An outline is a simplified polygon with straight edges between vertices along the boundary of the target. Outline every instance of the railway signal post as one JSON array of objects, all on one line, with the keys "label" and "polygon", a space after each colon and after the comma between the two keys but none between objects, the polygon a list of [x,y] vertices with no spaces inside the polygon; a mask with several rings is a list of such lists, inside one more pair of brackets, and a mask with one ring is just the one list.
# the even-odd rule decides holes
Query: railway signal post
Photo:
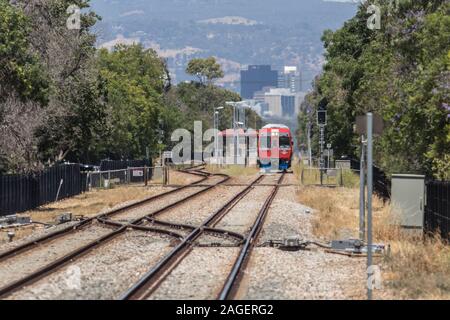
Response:
[{"label": "railway signal post", "polygon": [[317,121],[320,131],[319,145],[320,147],[320,161],[319,165],[320,169],[320,183],[322,186],[323,182],[323,172],[325,168],[324,150],[325,144],[325,128],[327,124],[327,112],[326,108],[328,103],[326,99],[326,97],[319,102],[319,105],[317,113]]},{"label": "railway signal post", "polygon": [[[372,206],[373,184],[373,136],[382,133],[384,125],[381,117],[370,112],[365,116],[357,116],[356,129],[357,133],[361,135],[362,139],[361,138],[362,153],[360,167],[361,170],[360,175],[360,220],[360,226],[363,230],[360,229],[360,235],[364,237],[365,215],[365,206],[366,204],[364,191],[365,187],[364,162],[365,150],[367,157],[367,228],[367,296],[368,300],[372,300],[372,286],[373,268],[372,264],[373,258],[372,220]],[[366,135],[366,140],[364,140],[364,135]]]}]

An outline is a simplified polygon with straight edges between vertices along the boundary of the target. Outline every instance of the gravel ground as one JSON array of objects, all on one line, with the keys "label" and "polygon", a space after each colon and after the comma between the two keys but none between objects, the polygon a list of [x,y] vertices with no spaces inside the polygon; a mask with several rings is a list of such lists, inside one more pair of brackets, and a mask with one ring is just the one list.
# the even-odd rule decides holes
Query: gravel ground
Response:
[{"label": "gravel ground", "polygon": [[263,178],[259,183],[260,184],[277,184],[280,177],[280,174],[265,174],[264,173]]},{"label": "gravel ground", "polygon": [[193,230],[188,228],[184,229],[174,228],[167,226],[158,224],[154,224],[148,221],[145,221],[141,224],[144,226],[156,228],[171,231],[177,233],[183,236],[185,236],[189,235],[192,231]]},{"label": "gravel ground", "polygon": [[283,184],[294,184],[298,185],[299,183],[299,181],[295,174],[285,174],[283,181]]},{"label": "gravel ground", "polygon": [[350,299],[355,297],[355,287],[361,288],[359,293],[363,296],[365,281],[364,266],[365,259],[349,258],[344,256],[327,254],[321,251],[284,252],[273,248],[256,248],[252,255],[250,264],[247,268],[243,282],[239,291],[238,299],[285,299],[290,300],[315,299]]},{"label": "gravel ground", "polygon": [[[241,299],[350,299],[363,297],[365,290],[365,259],[359,258],[354,258],[326,253],[320,250],[291,252],[286,252],[273,248],[261,248],[254,249],[237,297]],[[314,240],[311,230],[312,213],[307,213],[310,209],[296,202],[296,187],[283,187],[277,195],[270,209],[259,240],[260,243],[270,239],[281,239],[294,236],[307,240]]]},{"label": "gravel ground", "polygon": [[190,184],[198,181],[202,179],[202,177],[197,175],[187,173],[178,171],[170,170],[169,175],[169,183],[172,183],[172,181],[176,183],[185,184]]},{"label": "gravel ground", "polygon": [[208,245],[229,246],[236,246],[239,244],[240,240],[232,237],[228,237],[223,235],[213,234],[208,233],[201,236],[196,242],[197,245]]},{"label": "gravel ground", "polygon": [[43,228],[39,227],[35,229],[31,235],[15,240],[12,242],[0,242],[0,253],[2,253],[17,247],[23,244],[33,241],[37,240],[39,238],[49,234],[66,228],[72,225],[74,225],[78,222],[71,222],[67,223],[47,228]]},{"label": "gravel ground", "polygon": [[[174,193],[152,201],[148,204],[139,207],[111,217],[112,220],[125,222],[140,218],[149,214],[165,207],[169,204],[180,200],[187,197],[200,191],[205,188],[197,187],[193,187],[191,188],[187,188]],[[206,183],[211,184],[215,184],[223,180],[223,177],[212,176],[208,178]],[[210,192],[214,192],[214,189],[210,191]],[[195,198],[191,200],[192,202]]]},{"label": "gravel ground", "polygon": [[151,295],[150,299],[155,300],[183,299],[194,300],[199,300],[216,299],[230,271],[235,258],[239,252],[239,248],[194,248],[192,252],[178,265],[155,292]]},{"label": "gravel ground", "polygon": [[268,213],[262,230],[259,237],[258,242],[260,244],[269,240],[281,240],[285,238],[296,237],[307,240],[317,240],[312,236],[311,221],[313,210],[301,204],[296,201],[296,187],[280,187]]},{"label": "gravel ground", "polygon": [[177,223],[193,225],[199,225],[203,222],[216,211],[220,209],[224,205],[239,192],[245,188],[243,187],[231,187],[217,186],[214,190],[201,195],[198,197],[164,213],[158,216],[158,220],[168,221],[172,221]]},{"label": "gravel ground", "polygon": [[243,234],[246,234],[251,229],[265,201],[270,194],[274,187],[261,187],[263,186],[255,188],[247,194],[216,226],[217,228],[231,231]]},{"label": "gravel ground", "polygon": [[136,231],[130,231],[105,245],[94,250],[74,263],[63,268],[55,273],[48,276],[34,284],[21,290],[7,298],[12,299],[54,299],[58,300],[69,299],[97,300],[102,299],[117,299],[160,259],[170,250],[169,243],[170,238],[160,237],[153,234]]},{"label": "gravel ground", "polygon": [[94,225],[93,225],[86,228],[54,240],[32,250],[8,259],[0,264],[0,287],[19,279],[32,272],[64,256],[78,248],[91,242],[112,231],[111,229]]},{"label": "gravel ground", "polygon": [[229,184],[249,184],[255,180],[259,174],[260,173],[253,175],[248,175],[234,176],[226,183]]},{"label": "gravel ground", "polygon": [[146,204],[116,215],[111,216],[111,220],[119,221],[128,222],[141,217],[145,216],[149,214],[165,207],[171,203],[178,201],[191,195],[198,192],[204,188],[196,188],[188,188],[163,197],[159,199],[156,199]]}]

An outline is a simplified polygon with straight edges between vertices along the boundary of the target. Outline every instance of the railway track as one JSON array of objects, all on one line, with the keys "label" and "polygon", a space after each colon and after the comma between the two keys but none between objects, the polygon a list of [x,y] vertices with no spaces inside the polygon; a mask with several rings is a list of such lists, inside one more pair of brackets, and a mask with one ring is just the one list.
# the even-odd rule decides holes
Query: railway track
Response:
[{"label": "railway track", "polygon": [[[29,287],[40,280],[56,273],[64,267],[71,264],[95,250],[105,246],[112,242],[118,243],[128,231],[150,233],[171,238],[173,249],[155,264],[153,268],[148,272],[124,294],[119,297],[123,299],[146,299],[153,293],[176,266],[197,247],[231,247],[235,257],[242,245],[241,250],[230,274],[227,278],[227,283],[235,277],[234,283],[238,283],[239,275],[241,268],[245,268],[245,260],[241,256],[248,256],[253,248],[247,244],[256,238],[264,221],[265,215],[282,182],[283,176],[260,176],[236,195],[199,226],[158,220],[158,216],[228,181],[229,177],[224,175],[213,175],[195,168],[185,171],[203,177],[199,181],[173,190],[94,217],[70,227],[17,247],[0,255],[0,265],[22,254],[38,254],[39,249],[45,251],[46,245],[65,239],[78,231],[85,231],[93,227],[109,229],[106,233],[102,230],[100,237],[77,248],[49,263],[42,266],[42,261],[37,270],[30,271],[33,267],[25,268],[24,276],[13,280],[6,284],[0,282],[0,298],[11,296],[25,287]],[[275,186],[270,196],[259,213],[254,225],[248,235],[215,227],[218,223],[228,213],[246,196],[258,185],[266,185]],[[160,201],[164,199],[170,204],[158,208],[149,213],[128,219],[116,219],[122,215],[143,206]],[[187,195],[171,199],[171,195],[190,187],[196,187],[206,181],[208,183]],[[221,238],[216,243],[212,240],[201,243],[198,239],[207,238]],[[225,255],[228,264],[233,260]]]},{"label": "railway track", "polygon": [[200,173],[194,170],[203,166],[199,165],[181,171],[203,177],[200,180],[188,185],[181,186],[173,190],[144,199],[122,207],[113,210],[107,213],[98,215],[87,219],[63,229],[46,235],[32,241],[27,242],[4,252],[0,253],[0,263],[9,258],[27,251],[51,241],[83,229],[90,225],[98,219],[105,217],[111,217],[117,215],[126,211],[141,207],[151,202],[165,197],[181,191],[192,186],[199,184],[208,179],[208,176],[204,173]]},{"label": "railway track", "polygon": [[[237,256],[236,260],[233,264],[230,274],[226,277],[226,281],[220,293],[216,298],[225,299],[230,298],[233,291],[238,285],[241,272],[245,267],[255,241],[260,231],[269,208],[278,191],[283,180],[284,174],[275,176],[260,176],[243,190],[237,194],[223,206],[206,219],[201,225],[197,226],[169,225],[169,227],[176,227],[188,229],[189,233],[178,245],[126,292],[120,298],[124,300],[141,300],[151,298],[152,294],[162,285],[167,278],[187,257],[198,255],[196,248],[197,241],[209,231],[231,234],[241,240],[242,248]],[[234,233],[228,230],[214,229],[214,226],[224,217],[246,196],[250,193],[255,186],[268,179],[272,181],[275,185],[269,196],[260,210],[256,219],[248,235],[244,236],[238,233]],[[170,224],[160,221],[152,221],[158,224]],[[223,263],[222,259],[217,261]]]},{"label": "railway track", "polygon": [[202,176],[202,179],[190,185],[208,180],[211,177],[221,177],[211,185],[165,206],[151,213],[132,220],[131,222],[121,223],[110,219],[115,215],[140,207],[189,187],[189,185],[158,195],[149,198],[95,217],[88,219],[68,228],[45,236],[34,241],[24,244],[5,252],[0,255],[0,264],[13,257],[32,251],[56,240],[63,240],[65,236],[84,229],[96,223],[113,228],[113,230],[92,241],[41,267],[29,273],[24,276],[9,283],[0,288],[0,298],[7,296],[19,290],[25,286],[30,285],[56,271],[68,264],[85,255],[94,249],[99,247],[122,235],[129,229],[155,233],[159,235],[165,235],[173,238],[180,242],[183,238],[183,235],[166,229],[146,226],[141,224],[148,219],[155,217],[165,211],[175,207],[197,196],[210,190],[218,185],[227,181],[230,177],[223,175],[212,175],[194,168],[184,171],[196,175]]},{"label": "railway track", "polygon": [[218,298],[220,300],[228,300],[233,298],[236,293],[244,271],[247,265],[252,252],[257,242],[258,237],[261,230],[270,207],[282,184],[285,174],[282,174],[279,178],[275,187],[259,212],[258,217],[253,226],[250,233],[247,237],[238,257],[235,262],[224,286]]}]

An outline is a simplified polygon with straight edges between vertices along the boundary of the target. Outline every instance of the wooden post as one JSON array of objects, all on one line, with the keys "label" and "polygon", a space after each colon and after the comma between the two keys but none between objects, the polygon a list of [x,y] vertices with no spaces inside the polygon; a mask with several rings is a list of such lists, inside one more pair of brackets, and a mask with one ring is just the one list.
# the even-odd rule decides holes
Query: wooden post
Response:
[{"label": "wooden post", "polygon": [[147,186],[148,186],[148,178],[147,167],[145,164],[144,169],[144,185]]}]

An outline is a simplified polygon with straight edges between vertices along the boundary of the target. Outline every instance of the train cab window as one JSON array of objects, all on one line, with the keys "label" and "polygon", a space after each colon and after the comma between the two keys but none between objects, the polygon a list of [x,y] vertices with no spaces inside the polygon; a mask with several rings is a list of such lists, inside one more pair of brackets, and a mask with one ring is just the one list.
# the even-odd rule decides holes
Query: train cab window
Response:
[{"label": "train cab window", "polygon": [[279,139],[279,144],[281,148],[290,148],[291,146],[291,144],[290,139],[288,134],[280,134]]}]

